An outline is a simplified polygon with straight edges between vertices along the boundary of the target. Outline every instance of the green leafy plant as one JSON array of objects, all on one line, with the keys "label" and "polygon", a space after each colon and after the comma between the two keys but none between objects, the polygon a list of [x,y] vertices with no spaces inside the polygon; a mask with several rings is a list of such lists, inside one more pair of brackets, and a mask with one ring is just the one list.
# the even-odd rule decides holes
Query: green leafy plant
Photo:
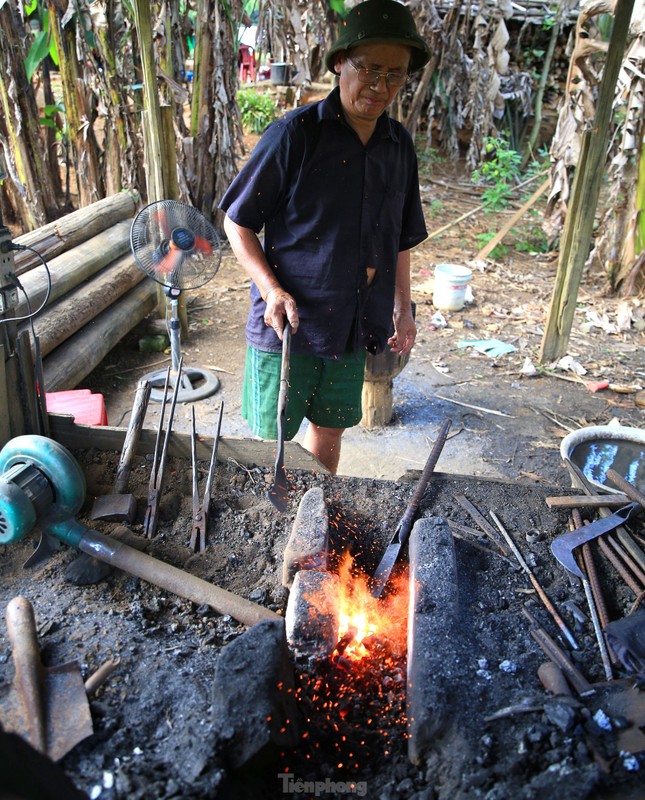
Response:
[{"label": "green leafy plant", "polygon": [[49,55],[55,66],[59,66],[58,52],[49,27],[49,13],[46,9],[38,9],[38,3],[34,2],[33,4],[25,7],[29,13],[40,10],[37,18],[40,23],[40,29],[35,34],[25,60],[25,70],[30,81],[44,59]]},{"label": "green leafy plant", "polygon": [[484,142],[484,149],[487,159],[471,174],[474,182],[487,185],[482,197],[483,204],[487,209],[499,210],[506,207],[513,188],[520,176],[521,154],[512,148],[506,136],[502,135],[498,137],[485,137]]},{"label": "green leafy plant", "polygon": [[[496,234],[496,231],[489,231],[481,233],[475,235],[478,245],[478,249],[480,250],[493,239]],[[492,259],[497,259],[502,257],[508,253],[508,247],[500,242],[500,243],[495,246],[489,255]]]},{"label": "green leafy plant", "polygon": [[444,208],[444,204],[440,201],[435,199],[430,202],[428,209],[428,211],[431,216],[435,216],[441,212]]},{"label": "green leafy plant", "polygon": [[273,97],[269,94],[257,92],[255,89],[244,89],[237,92],[237,98],[240,111],[242,124],[244,128],[255,133],[262,133],[267,126],[277,118],[278,112]]},{"label": "green leafy plant", "polygon": [[545,253],[549,251],[549,241],[547,235],[539,224],[535,223],[529,225],[527,228],[523,228],[521,232],[513,229],[513,233],[516,237],[516,241],[514,245],[515,249],[520,252],[535,253]]},{"label": "green leafy plant", "polygon": [[433,166],[444,162],[445,160],[436,147],[426,146],[421,138],[417,137],[415,144],[417,153],[419,168],[419,173],[422,178],[431,174]]}]

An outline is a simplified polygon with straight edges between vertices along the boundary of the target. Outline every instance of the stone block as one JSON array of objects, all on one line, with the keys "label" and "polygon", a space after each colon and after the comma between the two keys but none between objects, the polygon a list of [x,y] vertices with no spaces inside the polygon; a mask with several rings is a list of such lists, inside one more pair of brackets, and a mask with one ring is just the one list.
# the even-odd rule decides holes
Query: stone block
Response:
[{"label": "stone block", "polygon": [[318,659],[326,658],[332,653],[338,642],[339,633],[340,583],[338,575],[326,571],[302,570],[296,574],[290,593],[285,616],[287,641],[297,656]]},{"label": "stone block", "polygon": [[287,644],[284,620],[265,620],[258,623],[223,648],[217,661],[213,686],[213,720],[227,766],[234,770],[264,767],[280,750],[295,748],[299,740],[294,670]]},{"label": "stone block", "polygon": [[285,550],[283,564],[283,585],[289,589],[292,585],[295,574],[300,570],[310,569],[325,570],[327,566],[329,543],[328,515],[322,488],[318,487],[313,487],[304,494],[300,503]]},{"label": "stone block", "polygon": [[410,597],[408,628],[407,713],[409,726],[408,757],[413,764],[422,765],[425,757],[437,743],[451,715],[455,688],[463,678],[458,645],[458,588],[454,542],[449,526],[443,518],[432,517],[417,520],[411,533],[409,543],[410,577],[409,585]]}]

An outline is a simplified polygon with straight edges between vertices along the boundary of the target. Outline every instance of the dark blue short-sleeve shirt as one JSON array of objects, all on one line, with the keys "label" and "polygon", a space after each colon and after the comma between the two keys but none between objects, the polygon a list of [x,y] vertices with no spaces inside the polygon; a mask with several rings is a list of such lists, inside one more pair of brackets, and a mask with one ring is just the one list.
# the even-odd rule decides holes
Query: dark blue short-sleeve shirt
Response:
[{"label": "dark blue short-sleeve shirt", "polygon": [[[296,110],[269,126],[219,205],[236,224],[264,234],[264,251],[280,285],[296,299],[301,325],[292,340],[292,350],[334,359],[362,345],[372,352],[381,352],[391,334],[396,266],[399,251],[410,249],[425,239],[427,235],[419,194],[417,161],[412,139],[403,127],[384,113],[366,147],[355,132],[344,120],[338,87],[323,100]],[[256,286],[252,285],[246,340],[256,348],[277,352],[282,347],[274,331],[263,324],[265,305]],[[373,281],[367,286],[367,267],[377,270]]]}]

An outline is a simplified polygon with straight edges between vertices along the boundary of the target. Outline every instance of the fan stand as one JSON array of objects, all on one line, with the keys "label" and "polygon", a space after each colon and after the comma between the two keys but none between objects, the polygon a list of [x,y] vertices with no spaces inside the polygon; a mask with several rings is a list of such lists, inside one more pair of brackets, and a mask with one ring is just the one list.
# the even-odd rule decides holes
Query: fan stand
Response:
[{"label": "fan stand", "polygon": [[[220,387],[220,381],[212,372],[199,368],[183,368],[181,374],[177,376],[181,357],[180,348],[180,338],[181,324],[178,313],[178,302],[181,290],[175,287],[164,287],[164,291],[169,299],[171,316],[168,327],[171,349],[172,368],[170,381],[171,387],[174,391],[173,380],[180,380],[180,387],[177,393],[177,402],[194,402],[210,396],[217,392]],[[164,391],[167,369],[156,371],[145,376],[151,386],[150,400],[161,403],[164,399]],[[173,378],[173,374],[178,377]]]}]

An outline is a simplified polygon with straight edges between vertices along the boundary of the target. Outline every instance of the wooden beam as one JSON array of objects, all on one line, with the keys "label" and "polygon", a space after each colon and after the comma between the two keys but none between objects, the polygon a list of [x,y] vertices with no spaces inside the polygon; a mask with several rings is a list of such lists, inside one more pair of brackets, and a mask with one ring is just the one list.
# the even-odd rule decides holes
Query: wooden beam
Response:
[{"label": "wooden beam", "polygon": [[590,249],[598,200],[607,154],[609,128],[617,79],[622,65],[633,7],[635,0],[617,0],[612,32],[599,92],[595,118],[592,128],[585,131],[578,166],[575,173],[571,199],[561,240],[559,262],[539,356],[539,363],[550,363],[566,354],[575,312],[577,297],[584,268]]},{"label": "wooden beam", "polygon": [[[128,251],[130,225],[129,221],[123,221],[55,258],[48,264],[51,275],[52,285],[48,303],[52,303],[108,265]],[[31,270],[20,279],[25,292],[29,298],[32,312],[38,309],[46,295],[48,283],[47,272],[43,266]],[[27,302],[22,298],[17,307],[16,316],[28,314]]]},{"label": "wooden beam", "polygon": [[39,337],[42,357],[46,356],[67,339],[93,320],[99,314],[122,297],[146,277],[135,263],[132,255],[126,255],[104,269],[92,280],[79,286],[38,316],[34,321],[35,332]]},{"label": "wooden beam", "polygon": [[[78,425],[70,415],[48,414],[52,438],[72,450],[85,449],[89,446],[100,450],[121,452],[127,429],[117,427]],[[249,467],[256,465],[268,469],[273,469],[276,455],[276,442],[245,438],[219,437],[217,459],[222,462],[230,460]],[[290,441],[284,444],[284,458],[287,469],[309,470],[328,475],[326,468],[309,452],[298,443]],[[168,438],[168,455],[191,460],[191,438],[189,434],[172,431]],[[143,428],[135,453],[142,455],[153,454],[157,431]],[[210,460],[214,438],[198,434],[196,445],[196,453],[199,460]]]},{"label": "wooden beam", "polygon": [[[40,227],[15,239],[15,243],[34,248],[43,258],[50,259],[84,242],[117,223],[134,216],[139,197],[135,191],[124,191],[66,215],[55,221]],[[29,251],[14,252],[15,274],[20,275],[35,266],[41,263],[37,255]]]},{"label": "wooden beam", "polygon": [[152,312],[156,304],[156,294],[153,280],[148,280],[139,284],[117,303],[111,306],[95,318],[91,325],[86,326],[54,350],[44,361],[44,378],[46,391],[56,391],[75,388],[94,369],[120,340],[148,314]]}]

